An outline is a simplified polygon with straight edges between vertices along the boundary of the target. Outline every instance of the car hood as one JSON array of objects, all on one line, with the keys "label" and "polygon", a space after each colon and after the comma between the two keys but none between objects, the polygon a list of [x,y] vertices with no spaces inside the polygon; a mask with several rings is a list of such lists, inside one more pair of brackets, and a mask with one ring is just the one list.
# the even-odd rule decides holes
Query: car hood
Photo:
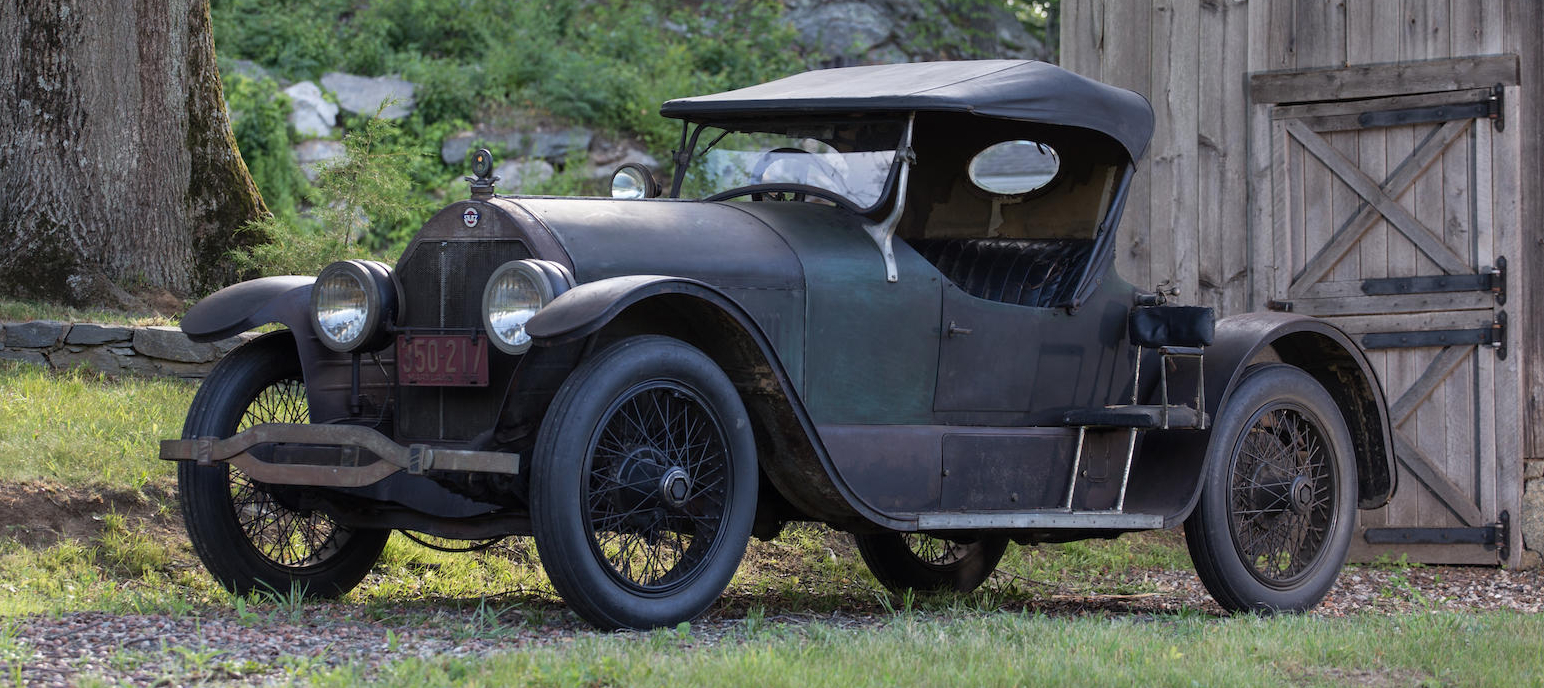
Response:
[{"label": "car hood", "polygon": [[678,200],[623,200],[588,198],[540,198],[501,199],[519,206],[544,225],[568,254],[577,280],[582,283],[624,275],[654,274],[695,278],[723,289],[804,289],[804,279],[799,260],[785,241],[765,223],[733,204]]}]

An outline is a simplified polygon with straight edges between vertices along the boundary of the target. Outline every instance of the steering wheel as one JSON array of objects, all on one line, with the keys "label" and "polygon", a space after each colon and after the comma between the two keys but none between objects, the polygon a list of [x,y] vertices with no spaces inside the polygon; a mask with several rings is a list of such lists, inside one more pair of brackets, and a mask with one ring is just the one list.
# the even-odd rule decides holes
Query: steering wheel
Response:
[{"label": "steering wheel", "polygon": [[[767,183],[764,178],[771,165],[782,160],[799,159],[807,168],[816,168],[830,180],[837,180],[840,176],[833,167],[819,156],[803,149],[790,147],[779,147],[766,152],[757,160],[750,173],[750,178],[760,184]],[[750,195],[752,201],[770,200],[785,201],[783,200],[804,201],[808,195],[801,191],[782,192],[774,191],[754,192]],[[807,157],[793,158],[779,157],[779,154],[800,154]]]}]

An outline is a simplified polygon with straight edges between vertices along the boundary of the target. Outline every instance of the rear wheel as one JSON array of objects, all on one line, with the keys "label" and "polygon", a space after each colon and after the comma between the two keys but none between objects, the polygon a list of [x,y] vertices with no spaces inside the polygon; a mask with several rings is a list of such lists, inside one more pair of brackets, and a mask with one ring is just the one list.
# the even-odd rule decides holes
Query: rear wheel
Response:
[{"label": "rear wheel", "polygon": [[1316,606],[1334,583],[1345,561],[1355,520],[1356,483],[1351,440],[1343,418],[1330,395],[1306,372],[1284,364],[1253,367],[1232,393],[1214,428],[1201,500],[1185,524],[1187,542],[1198,575],[1219,605],[1231,611],[1303,611]]},{"label": "rear wheel", "polygon": [[618,342],[581,365],[564,383],[548,411],[532,457],[532,525],[542,564],[555,588],[576,613],[601,628],[649,628],[672,625],[697,617],[718,598],[735,572],[746,547],[755,510],[757,479],[755,444],[748,415],[731,381],[705,354],[683,342],[660,336],[639,336]]},{"label": "rear wheel", "polygon": [[919,592],[970,592],[980,586],[995,570],[1006,548],[1007,538],[984,536],[970,542],[953,541],[919,533],[854,534],[855,543],[864,561],[877,580],[892,592],[901,593],[909,589]]},{"label": "rear wheel", "polygon": [[[391,531],[341,526],[324,512],[303,506],[297,488],[260,483],[225,463],[204,467],[185,461],[178,464],[179,497],[189,539],[206,568],[227,589],[239,595],[256,590],[286,594],[294,588],[311,597],[336,597],[355,587],[375,563]],[[195,395],[182,437],[227,437],[261,423],[308,423],[309,414],[304,385],[291,334],[281,333],[263,337],[234,350],[217,365]]]}]

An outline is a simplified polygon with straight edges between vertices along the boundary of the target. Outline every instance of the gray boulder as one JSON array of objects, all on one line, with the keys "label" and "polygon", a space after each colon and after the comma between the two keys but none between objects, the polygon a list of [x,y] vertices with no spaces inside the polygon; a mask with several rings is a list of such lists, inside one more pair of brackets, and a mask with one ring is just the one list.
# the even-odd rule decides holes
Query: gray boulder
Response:
[{"label": "gray boulder", "polygon": [[233,76],[241,76],[256,81],[273,78],[267,70],[253,61],[238,59],[228,60],[219,58],[218,65],[222,78],[228,79]]},{"label": "gray boulder", "polygon": [[131,328],[120,326],[85,323],[80,323],[72,326],[64,340],[66,344],[81,345],[98,345],[113,342],[128,341],[132,336],[133,332]]},{"label": "gray boulder", "polygon": [[56,369],[65,369],[79,367],[89,368],[112,375],[118,375],[126,372],[119,356],[115,355],[105,347],[90,347],[80,351],[71,351],[63,350],[50,353],[47,358],[52,367]]},{"label": "gray boulder", "polygon": [[[410,114],[415,106],[415,85],[402,79],[389,76],[365,77],[335,72],[324,74],[321,80],[322,86],[334,93],[341,108],[348,112],[372,116],[380,109],[380,117],[384,119],[401,119]],[[381,110],[382,104],[389,101],[395,101]]]},{"label": "gray boulder", "polygon": [[299,134],[306,137],[326,137],[331,135],[339,109],[337,105],[326,101],[319,87],[312,81],[303,81],[286,88],[283,92],[290,97],[292,106],[289,120]]},{"label": "gray boulder", "polygon": [[457,165],[462,163],[470,153],[472,144],[479,139],[478,135],[470,131],[463,131],[448,136],[442,141],[441,152],[442,160],[448,165]]},{"label": "gray boulder", "polygon": [[18,349],[6,349],[0,351],[0,360],[14,361],[46,368],[49,368],[49,363],[42,353],[37,351]]},{"label": "gray boulder", "polygon": [[42,320],[23,323],[13,323],[5,326],[5,340],[7,347],[46,348],[55,346],[62,342],[69,328],[69,324],[57,321]]},{"label": "gray boulder", "polygon": [[560,161],[574,151],[587,151],[594,137],[593,131],[583,127],[572,127],[553,131],[520,132],[518,138],[507,140],[510,150],[521,150],[524,157],[534,157]]},{"label": "gray boulder", "polygon": [[165,360],[190,363],[200,363],[214,360],[217,356],[218,350],[213,344],[193,342],[176,327],[149,327],[136,330],[133,341],[134,349],[139,353],[146,356]]},{"label": "gray boulder", "polygon": [[799,34],[801,44],[825,58],[860,55],[888,39],[894,29],[891,19],[880,9],[864,2],[840,2],[787,13],[788,19]]},{"label": "gray boulder", "polygon": [[342,142],[324,139],[312,139],[301,142],[293,148],[297,161],[308,180],[314,182],[318,177],[322,166],[328,162],[346,155],[346,148]]},{"label": "gray boulder", "polygon": [[574,151],[588,151],[595,136],[592,130],[582,127],[575,127],[548,130],[542,129],[513,129],[488,127],[453,134],[442,141],[441,156],[446,164],[453,165],[462,163],[477,144],[482,143],[513,158],[540,158],[559,163]]},{"label": "gray boulder", "polygon": [[637,147],[629,144],[625,144],[601,151],[592,151],[590,161],[593,168],[590,174],[591,178],[598,179],[609,179],[617,168],[626,163],[638,163],[647,167],[658,175],[663,170],[658,159]]},{"label": "gray boulder", "polygon": [[529,193],[539,184],[551,179],[555,173],[554,165],[540,159],[506,161],[495,168],[494,175],[500,178],[497,187],[513,194]]}]

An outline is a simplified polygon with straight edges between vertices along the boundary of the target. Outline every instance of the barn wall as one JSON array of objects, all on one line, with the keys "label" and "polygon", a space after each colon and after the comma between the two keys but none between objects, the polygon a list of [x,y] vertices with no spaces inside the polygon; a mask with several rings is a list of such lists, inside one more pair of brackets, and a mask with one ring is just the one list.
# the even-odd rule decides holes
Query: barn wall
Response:
[{"label": "barn wall", "polygon": [[[1525,114],[1517,124],[1521,130],[1520,169],[1522,231],[1526,250],[1517,285],[1523,294],[1540,294],[1544,288],[1544,110],[1544,46],[1539,45],[1544,36],[1544,5],[1535,0],[1520,0],[1507,3],[1505,22],[1507,27],[1506,50],[1519,54],[1521,81],[1519,111]],[[1521,526],[1529,550],[1544,550],[1544,330],[1544,299],[1535,299],[1523,313],[1527,320],[1524,342],[1524,398],[1526,402],[1524,429],[1525,455]],[[1538,563],[1539,558],[1530,553],[1531,563]]]},{"label": "barn wall", "polygon": [[[1218,308],[1223,316],[1264,307],[1251,293],[1248,254],[1254,238],[1247,201],[1249,175],[1260,171],[1248,169],[1249,125],[1248,74],[1261,71],[1317,68],[1514,52],[1523,56],[1524,96],[1537,103],[1540,51],[1537,29],[1539,3],[1534,0],[1164,0],[1067,0],[1062,7],[1061,65],[1075,72],[1144,94],[1154,105],[1157,129],[1126,210],[1117,265],[1124,277],[1147,287],[1171,278],[1189,301]],[[1536,154],[1521,156],[1533,169],[1530,217],[1539,218],[1539,117],[1537,108],[1523,105],[1532,134],[1524,134]],[[1544,393],[1540,393],[1535,418],[1544,421]],[[1544,457],[1543,432],[1535,448],[1529,455]],[[1544,383],[1544,365],[1536,378]]]},{"label": "barn wall", "polygon": [[[1477,55],[1518,54],[1520,81],[1507,102],[1508,126],[1520,130],[1521,147],[1502,147],[1490,161],[1496,207],[1483,211],[1523,237],[1508,278],[1512,360],[1495,364],[1496,399],[1522,400],[1523,411],[1497,407],[1492,451],[1500,491],[1481,500],[1503,506],[1524,503],[1524,514],[1512,514],[1533,549],[1544,549],[1544,299],[1530,298],[1544,287],[1544,117],[1539,106],[1544,104],[1544,11],[1535,0],[1063,0],[1061,59],[1065,68],[1148,96],[1157,116],[1156,131],[1123,218],[1117,264],[1122,276],[1142,287],[1173,279],[1185,302],[1216,307],[1221,317],[1264,308],[1266,299],[1288,278],[1272,262],[1273,223],[1280,222],[1281,204],[1296,202],[1299,209],[1360,202],[1345,189],[1326,184],[1324,198],[1288,199],[1258,193],[1251,203],[1251,189],[1269,187],[1273,162],[1269,151],[1250,151],[1250,141],[1271,141],[1268,106],[1250,102],[1248,81],[1252,73],[1416,61]],[[1388,361],[1411,359],[1414,354],[1388,353]],[[1515,551],[1509,563],[1522,561]]]}]

